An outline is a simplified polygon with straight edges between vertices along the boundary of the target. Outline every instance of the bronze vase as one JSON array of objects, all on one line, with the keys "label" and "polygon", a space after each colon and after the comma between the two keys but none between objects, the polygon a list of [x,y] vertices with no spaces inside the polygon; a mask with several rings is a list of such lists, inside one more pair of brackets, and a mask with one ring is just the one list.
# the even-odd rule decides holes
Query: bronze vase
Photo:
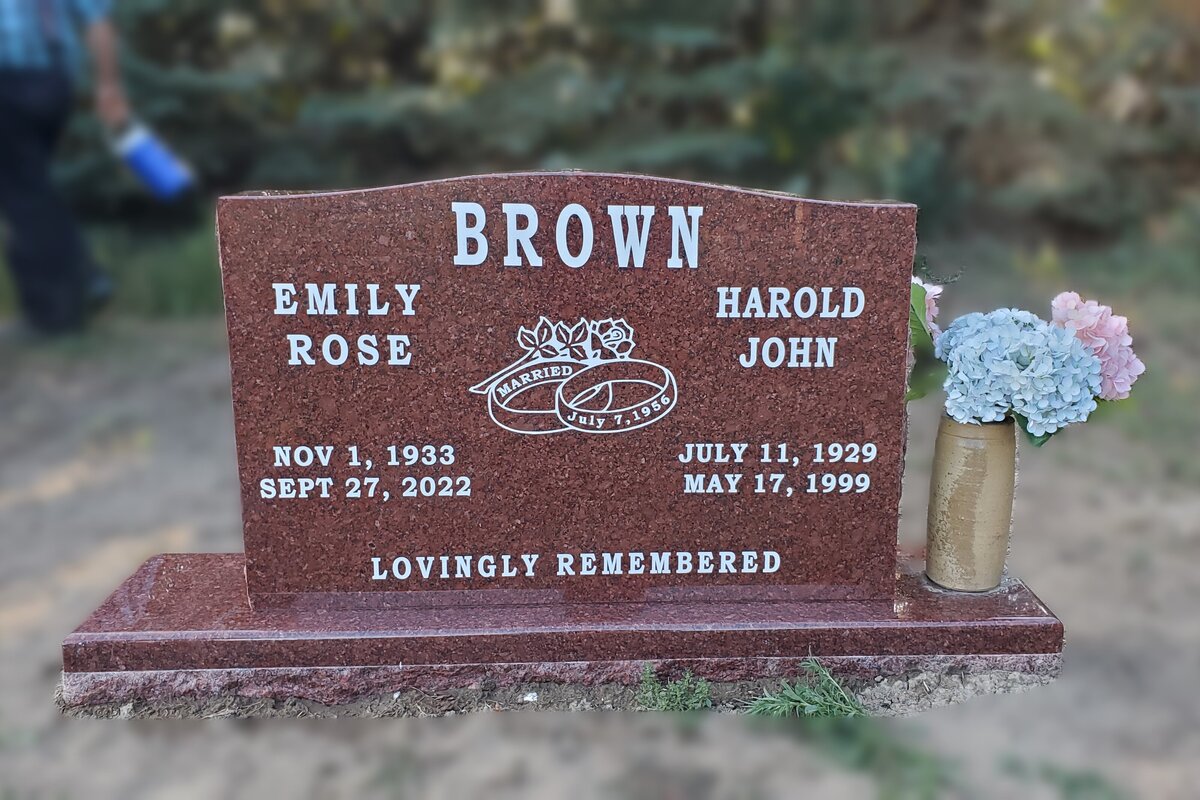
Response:
[{"label": "bronze vase", "polygon": [[1016,480],[1016,427],[1011,418],[996,423],[962,424],[943,414],[937,435],[931,480],[927,527],[927,553],[926,574],[931,581],[944,588],[957,591],[980,592],[994,589],[1001,583],[1008,551]]}]

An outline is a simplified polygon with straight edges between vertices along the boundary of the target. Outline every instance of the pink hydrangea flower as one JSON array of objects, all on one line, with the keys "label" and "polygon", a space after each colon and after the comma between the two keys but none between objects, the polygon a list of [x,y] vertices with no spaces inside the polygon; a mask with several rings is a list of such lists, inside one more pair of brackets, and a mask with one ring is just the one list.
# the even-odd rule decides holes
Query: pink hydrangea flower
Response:
[{"label": "pink hydrangea flower", "polygon": [[939,311],[937,304],[937,299],[943,291],[943,286],[924,282],[914,275],[911,282],[925,288],[925,324],[930,333],[932,338],[936,340],[940,336],[941,331],[936,322]]},{"label": "pink hydrangea flower", "polygon": [[1132,338],[1128,330],[1128,321],[1126,317],[1113,314],[1111,307],[1089,300],[1084,300],[1077,292],[1063,292],[1056,296],[1051,303],[1054,324],[1072,331],[1077,338],[1090,347],[1101,363],[1101,399],[1118,400],[1127,398],[1135,381],[1145,370],[1145,366],[1132,349]]}]

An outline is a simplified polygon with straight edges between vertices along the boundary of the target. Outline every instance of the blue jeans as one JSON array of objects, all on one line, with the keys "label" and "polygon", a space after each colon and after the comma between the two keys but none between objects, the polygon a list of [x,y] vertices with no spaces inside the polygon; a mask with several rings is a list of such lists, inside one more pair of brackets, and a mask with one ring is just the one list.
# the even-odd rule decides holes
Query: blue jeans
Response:
[{"label": "blue jeans", "polygon": [[70,79],[59,70],[0,69],[0,214],[8,224],[6,255],[23,311],[31,324],[50,333],[80,328],[87,316],[89,287],[97,272],[72,214],[51,183],[50,168],[52,154],[73,108],[73,91]]}]

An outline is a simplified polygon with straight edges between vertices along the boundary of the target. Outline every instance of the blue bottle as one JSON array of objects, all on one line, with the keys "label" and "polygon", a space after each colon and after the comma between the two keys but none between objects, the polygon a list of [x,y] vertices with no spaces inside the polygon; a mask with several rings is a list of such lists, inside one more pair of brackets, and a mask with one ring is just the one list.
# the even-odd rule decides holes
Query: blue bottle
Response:
[{"label": "blue bottle", "polygon": [[117,155],[155,197],[161,200],[171,200],[181,195],[193,185],[194,179],[189,167],[171,152],[165,144],[146,125],[135,121],[113,139],[113,149]]}]

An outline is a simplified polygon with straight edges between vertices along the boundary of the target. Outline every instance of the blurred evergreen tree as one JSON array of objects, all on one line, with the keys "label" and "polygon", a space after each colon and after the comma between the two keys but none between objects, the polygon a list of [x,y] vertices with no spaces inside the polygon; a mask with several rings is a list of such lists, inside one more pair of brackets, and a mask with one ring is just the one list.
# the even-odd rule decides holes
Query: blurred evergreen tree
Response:
[{"label": "blurred evergreen tree", "polygon": [[[131,88],[139,113],[193,163],[207,188],[223,192],[257,188],[345,188],[483,171],[537,168],[628,170],[781,189],[828,197],[889,197],[919,202],[925,231],[960,220],[1016,218],[1096,233],[1115,231],[1196,191],[1200,162],[1199,22],[1188,3],[1123,0],[1067,4],[1043,0],[906,0],[883,4],[860,0],[732,0],[614,0],[602,3],[579,0],[357,0],[125,0],[117,5]],[[144,196],[102,150],[94,120],[78,117],[61,170],[73,196],[94,215],[146,209]]]}]

